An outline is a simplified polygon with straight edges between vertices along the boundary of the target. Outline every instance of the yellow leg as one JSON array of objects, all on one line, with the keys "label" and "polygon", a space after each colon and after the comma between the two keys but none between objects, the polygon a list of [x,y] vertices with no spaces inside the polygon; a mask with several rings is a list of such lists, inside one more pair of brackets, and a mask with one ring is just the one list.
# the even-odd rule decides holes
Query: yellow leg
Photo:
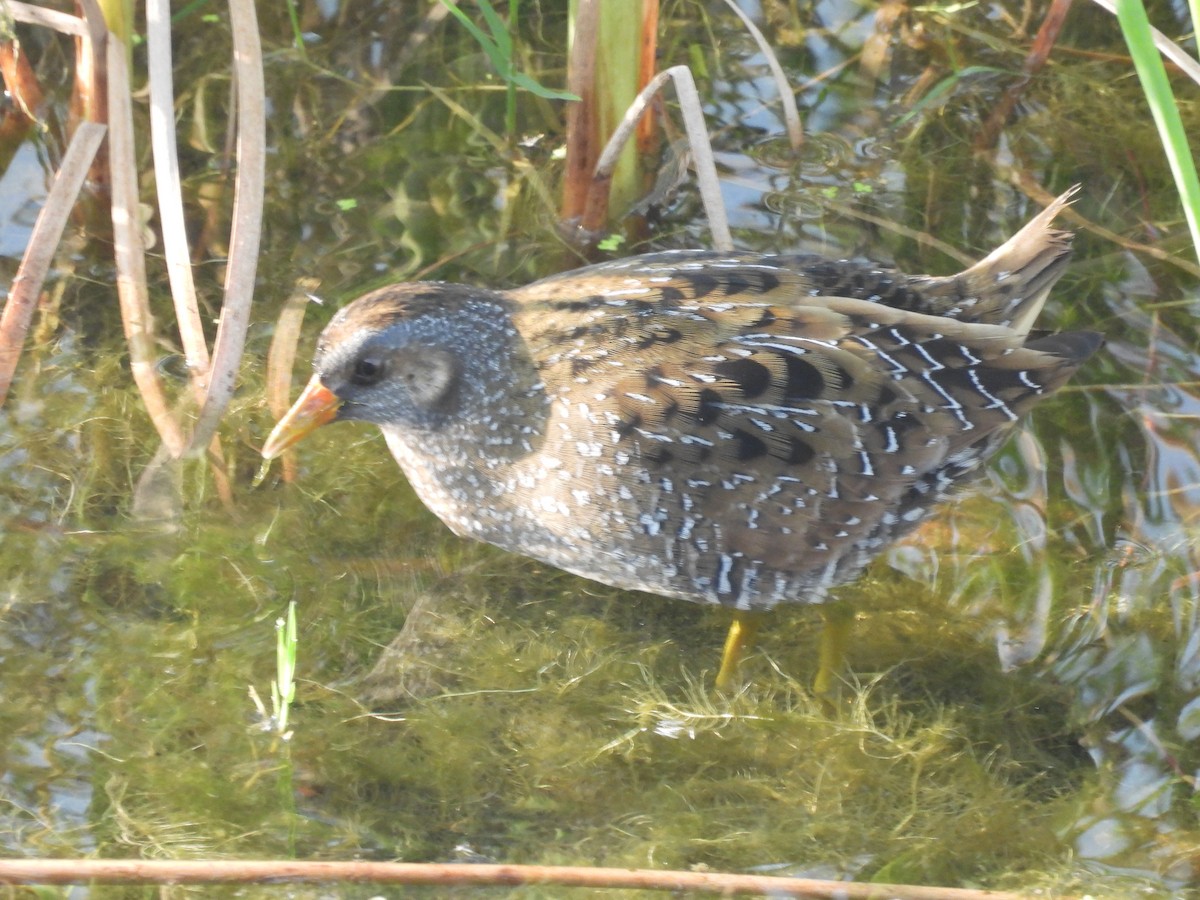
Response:
[{"label": "yellow leg", "polygon": [[715,687],[722,692],[728,692],[738,684],[737,673],[743,653],[752,643],[761,623],[763,616],[761,612],[736,611],[725,642],[720,668],[715,680]]},{"label": "yellow leg", "polygon": [[853,631],[854,620],[853,611],[843,603],[834,602],[820,608],[824,624],[819,642],[818,655],[818,668],[813,687],[815,695],[826,696],[832,694],[845,664],[846,651]]}]

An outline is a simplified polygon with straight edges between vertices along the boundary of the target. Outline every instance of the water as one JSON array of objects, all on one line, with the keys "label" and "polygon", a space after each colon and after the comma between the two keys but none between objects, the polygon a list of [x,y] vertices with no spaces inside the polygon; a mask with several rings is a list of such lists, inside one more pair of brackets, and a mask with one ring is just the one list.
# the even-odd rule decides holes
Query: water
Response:
[{"label": "water", "polygon": [[[303,357],[332,308],[383,279],[422,276],[510,286],[569,265],[533,178],[554,184],[557,108],[522,98],[520,132],[546,135],[516,163],[501,157],[477,126],[502,130],[503,100],[476,45],[450,23],[398,60],[414,22],[406,6],[308,10],[307,64],[292,50],[285,16],[261,9],[271,105],[268,215],[255,316],[239,393],[222,429],[237,509],[223,508],[201,463],[182,468],[183,518],[172,527],[131,515],[131,491],[158,447],[128,377],[104,239],[73,235],[0,425],[0,852],[12,856],[369,858],[685,867],[1121,896],[1172,896],[1195,879],[1200,673],[1196,551],[1197,282],[1187,271],[1077,226],[1076,260],[1050,300],[1043,325],[1104,330],[1110,345],[1004,449],[976,489],[838,594],[857,614],[846,689],[835,706],[811,698],[819,615],[807,607],[781,611],[763,632],[742,694],[724,699],[709,690],[727,617],[720,611],[608,589],[453,537],[417,503],[373,428],[339,424],[301,445],[298,482],[251,485],[270,420],[262,399],[265,356],[276,313],[300,276],[318,277],[327,306],[308,310]],[[787,152],[762,58],[718,5],[667,4],[661,64],[686,60],[694,45],[710,65],[705,93],[736,240],[743,247],[866,255],[916,271],[953,272],[959,263],[915,238],[924,231],[974,257],[1011,234],[1033,210],[1006,178],[1016,168],[1055,191],[1082,181],[1079,214],[1122,236],[1192,260],[1164,163],[1125,62],[1061,49],[1027,92],[991,166],[970,144],[1024,54],[1007,21],[978,11],[909,11],[879,81],[861,75],[856,56],[874,21],[855,5],[821,4],[810,21],[772,3],[767,28],[796,84],[837,69],[801,92],[814,135],[800,159]],[[220,131],[199,140],[198,123],[223,128],[225,30],[220,13],[177,34],[179,115],[193,219],[221,216],[219,156]],[[300,684],[288,743],[267,728],[247,689],[267,698],[274,671],[274,621],[294,599],[300,618]],[[45,191],[27,164],[47,157],[23,144],[2,185],[3,265],[11,279],[19,247],[9,245]],[[549,10],[524,16],[528,61],[548,85],[561,82],[563,21]],[[708,237],[691,187],[668,200],[648,247],[703,246]],[[1063,41],[1078,51],[1123,53],[1114,27],[1098,12],[1074,22]],[[222,279],[218,238],[195,267],[210,314]],[[421,80],[450,87],[466,118],[430,96]],[[31,51],[54,57],[46,37],[30,34]],[[339,897],[399,893],[339,888]],[[161,285],[161,333],[172,331]]]}]

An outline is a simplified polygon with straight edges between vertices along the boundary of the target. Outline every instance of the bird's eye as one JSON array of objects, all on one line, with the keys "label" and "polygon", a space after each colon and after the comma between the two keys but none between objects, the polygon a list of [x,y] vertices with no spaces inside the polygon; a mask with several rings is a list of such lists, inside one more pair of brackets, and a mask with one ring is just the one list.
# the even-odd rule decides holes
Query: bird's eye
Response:
[{"label": "bird's eye", "polygon": [[376,357],[363,357],[356,361],[352,372],[351,379],[354,384],[364,386],[375,384],[383,377],[385,367],[383,361]]}]

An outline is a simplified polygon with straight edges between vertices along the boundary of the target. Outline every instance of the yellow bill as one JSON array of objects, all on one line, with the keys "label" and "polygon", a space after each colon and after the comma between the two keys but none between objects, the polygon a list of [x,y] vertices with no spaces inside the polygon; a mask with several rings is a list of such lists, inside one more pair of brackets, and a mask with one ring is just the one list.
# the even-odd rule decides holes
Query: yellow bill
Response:
[{"label": "yellow bill", "polygon": [[342,401],[321,383],[315,374],[293,405],[275,426],[262,449],[262,456],[269,461],[319,427],[335,419]]}]

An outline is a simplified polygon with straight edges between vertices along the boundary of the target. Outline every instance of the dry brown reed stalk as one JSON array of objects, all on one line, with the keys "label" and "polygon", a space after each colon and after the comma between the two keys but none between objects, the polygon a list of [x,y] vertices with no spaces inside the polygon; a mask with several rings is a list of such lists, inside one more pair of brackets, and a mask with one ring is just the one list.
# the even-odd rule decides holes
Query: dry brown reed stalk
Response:
[{"label": "dry brown reed stalk", "polygon": [[9,39],[0,42],[0,75],[3,79],[7,91],[15,105],[15,114],[30,122],[37,121],[37,111],[42,105],[44,97],[40,84],[28,61],[28,57],[17,40]]},{"label": "dry brown reed stalk", "polygon": [[17,366],[25,339],[43,284],[71,210],[82,187],[92,161],[106,131],[105,125],[83,122],[76,130],[44,205],[39,214],[0,319],[0,406],[4,403]]},{"label": "dry brown reed stalk", "polygon": [[202,399],[208,383],[209,359],[192,271],[182,199],[180,174],[176,140],[169,0],[146,0],[146,37],[150,99],[150,126],[158,207],[167,272],[187,368],[198,398]]},{"label": "dry brown reed stalk", "polygon": [[[88,173],[98,155],[105,129],[104,124],[84,122],[70,144],[45,205],[39,216],[0,320],[0,405],[6,399],[41,289],[68,217]],[[80,18],[15,1],[5,5],[5,10],[14,20],[40,25],[87,40],[90,25]],[[3,74],[11,92],[17,86],[23,57],[13,57],[14,70]],[[26,90],[23,102],[25,114],[32,116],[39,101]]]},{"label": "dry brown reed stalk", "polygon": [[[47,26],[77,37],[76,112],[89,121],[95,118],[111,119],[105,171],[98,174],[94,160],[91,177],[102,185],[112,182],[112,214],[118,295],[134,381],[170,459],[179,459],[207,443],[219,496],[229,506],[233,499],[215,429],[232,395],[248,324],[261,229],[265,159],[265,96],[257,25],[252,0],[233,0],[231,7],[238,117],[236,130],[238,166],[224,302],[211,366],[192,277],[186,240],[175,142],[168,5],[160,0],[149,3],[147,13],[151,63],[151,114],[157,185],[165,251],[181,340],[200,412],[190,436],[171,407],[156,367],[157,346],[149,302],[139,208],[129,77],[125,45],[107,31],[97,0],[78,0],[83,19],[17,2],[5,4],[15,20]],[[35,266],[23,265],[5,314],[10,326],[4,333],[4,390],[8,388],[38,291],[27,292],[39,282]],[[48,244],[44,228],[27,255],[31,262],[48,268],[62,225]],[[53,223],[53,210],[43,211],[47,224]]]},{"label": "dry brown reed stalk", "polygon": [[[90,94],[103,93],[102,73],[96,73],[93,63],[97,59],[102,59],[106,35],[102,19],[87,19],[14,0],[6,0],[3,5],[3,13],[14,21],[45,27],[76,38],[77,44],[90,46],[94,43],[98,45],[98,50],[88,49],[84,62],[92,67],[87,77],[76,74],[77,90],[85,90]],[[107,155],[103,142],[93,158],[91,177],[93,195],[107,184]],[[99,105],[91,101],[86,104],[73,100],[77,120],[106,123],[102,101]],[[94,0],[88,0],[79,5],[87,15],[98,15]],[[27,99],[20,101],[26,113],[32,112],[36,104]],[[6,71],[4,78],[11,92],[12,84]]]},{"label": "dry brown reed stalk", "polygon": [[567,105],[565,146],[566,158],[561,219],[567,222],[577,220],[583,215],[588,195],[588,186],[598,153],[596,146],[599,141],[596,122],[595,74],[600,4],[597,0],[579,0],[568,60],[567,90],[580,98]]},{"label": "dry brown reed stalk", "polygon": [[713,237],[714,248],[723,251],[733,250],[733,243],[721,195],[718,176],[700,99],[689,67],[681,65],[669,68],[655,76],[638,95],[604,148],[595,166],[581,225],[585,231],[597,229],[605,208],[608,188],[621,149],[633,134],[651,99],[668,80],[673,80],[692,155],[699,189]]},{"label": "dry brown reed stalk", "polygon": [[84,883],[173,884],[320,882],[382,883],[447,886],[452,885],[509,886],[532,884],[603,889],[633,889],[723,894],[750,894],[822,900],[1022,900],[1029,895],[976,889],[864,883],[770,876],[624,868],[486,864],[428,864],[416,863],[236,860],[191,861],[64,859],[26,860],[0,860],[0,884],[80,884]]},{"label": "dry brown reed stalk", "polygon": [[[71,100],[74,119],[108,124],[108,69],[106,59],[108,44],[108,31],[103,14],[96,0],[77,0],[76,6],[80,10],[85,28],[84,33],[76,36],[76,55],[75,88]],[[90,179],[93,196],[103,198],[109,189],[110,168],[107,145],[102,145],[93,162]]]},{"label": "dry brown reed stalk", "polygon": [[[185,222],[175,128],[173,76],[169,3],[165,0],[148,0],[146,5],[148,76],[150,92],[150,125],[155,175],[155,185],[166,265],[179,333],[196,407],[203,404],[209,386],[210,360],[193,277]],[[224,456],[219,437],[214,433],[209,444],[211,467],[218,496],[228,509],[233,505],[232,488],[226,472]]]},{"label": "dry brown reed stalk", "polygon": [[725,0],[726,4],[740,19],[762,52],[770,69],[779,94],[789,141],[793,151],[799,151],[804,141],[803,128],[792,87],[773,49],[761,31],[749,16],[732,0]]},{"label": "dry brown reed stalk", "polygon": [[265,134],[265,92],[262,63],[262,52],[253,0],[230,0],[230,20],[234,52],[234,72],[236,84],[237,173],[235,180],[233,220],[222,309],[213,349],[211,372],[207,391],[186,450],[190,451],[206,445],[211,439],[234,391],[250,316],[260,240],[264,197],[266,145]]},{"label": "dry brown reed stalk", "polygon": [[85,36],[89,33],[87,23],[80,17],[16,0],[8,0],[3,7],[5,13],[9,15],[16,21],[47,27],[62,33],[77,36]]},{"label": "dry brown reed stalk", "polygon": [[566,162],[561,220],[576,224],[585,241],[603,231],[614,219],[613,210],[631,208],[645,187],[641,158],[656,147],[655,120],[646,114],[639,119],[637,146],[614,160],[606,177],[606,190],[598,195],[593,175],[603,144],[615,129],[625,107],[653,75],[656,68],[658,0],[640,0],[635,4],[603,4],[590,0],[579,0],[574,18],[568,64],[568,89],[581,98],[567,107]]},{"label": "dry brown reed stalk", "polygon": [[[174,134],[174,104],[170,57],[169,8],[153,2],[147,8],[147,28],[151,44],[152,138],[164,244],[180,333],[199,411],[190,435],[184,435],[179,420],[166,411],[159,384],[145,376],[145,336],[150,334],[148,309],[142,305],[145,295],[144,260],[132,261],[133,251],[119,256],[128,268],[127,287],[122,304],[136,382],[163,441],[165,453],[159,453],[143,474],[135,493],[134,509],[150,509],[156,517],[171,519],[175,480],[172,463],[206,446],[219,497],[231,509],[233,498],[216,429],[234,391],[249,321],[261,231],[265,169],[265,98],[261,46],[252,0],[232,0],[230,13],[234,50],[237,173],[235,178],[233,222],[221,315],[211,358],[203,331],[187,247]],[[109,63],[111,80],[121,79],[125,97],[111,100],[115,119],[118,102],[128,105],[128,77],[111,58],[120,55],[115,40]],[[131,196],[121,196],[121,203],[136,201],[136,188],[121,183]],[[117,221],[116,173],[120,167],[114,158],[114,225]],[[125,242],[141,251],[139,239],[125,232]]]},{"label": "dry brown reed stalk", "polygon": [[[269,348],[267,362],[267,403],[274,419],[281,419],[291,405],[292,372],[302,331],[304,314],[318,284],[318,280],[311,278],[301,278],[297,284],[295,292],[288,298],[278,318],[276,328]],[[282,478],[284,482],[292,483],[297,475],[294,452],[288,451],[282,455]]]},{"label": "dry brown reed stalk", "polygon": [[111,171],[112,215],[118,294],[133,378],[156,430],[173,457],[179,457],[188,443],[181,426],[172,412],[156,365],[156,343],[152,316],[149,305],[140,217],[130,89],[123,45],[113,35],[109,35],[108,69],[109,147]]},{"label": "dry brown reed stalk", "polygon": [[[660,2],[647,0],[643,4],[641,30],[641,40],[638,84],[643,87],[652,79],[657,69],[657,36]],[[637,136],[637,148],[639,156],[644,158],[658,151],[659,135],[654,116],[647,115],[640,118]]]}]

